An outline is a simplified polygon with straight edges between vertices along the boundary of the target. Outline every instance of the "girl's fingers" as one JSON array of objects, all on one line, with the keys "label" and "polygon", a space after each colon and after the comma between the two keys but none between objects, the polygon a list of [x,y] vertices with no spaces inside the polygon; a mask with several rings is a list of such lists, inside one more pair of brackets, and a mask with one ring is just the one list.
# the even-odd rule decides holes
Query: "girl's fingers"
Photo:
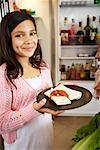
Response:
[{"label": "girl's fingers", "polygon": [[45,104],[46,103],[46,99],[42,99],[38,104],[38,102],[34,102],[33,104],[33,108],[36,110],[40,110]]},{"label": "girl's fingers", "polygon": [[64,112],[64,110],[60,110],[56,111],[48,108],[43,108],[39,111],[42,112],[44,112],[49,113],[53,115],[58,115]]}]

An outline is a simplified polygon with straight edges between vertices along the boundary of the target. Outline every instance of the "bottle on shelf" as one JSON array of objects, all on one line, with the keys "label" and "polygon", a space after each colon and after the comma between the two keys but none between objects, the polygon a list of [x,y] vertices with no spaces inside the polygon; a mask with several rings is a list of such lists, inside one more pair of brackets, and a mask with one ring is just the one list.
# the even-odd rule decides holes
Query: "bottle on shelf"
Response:
[{"label": "bottle on shelf", "polygon": [[70,72],[70,66],[67,66],[66,75],[66,80],[69,80],[70,78],[71,73]]},{"label": "bottle on shelf", "polygon": [[96,20],[96,16],[94,16],[92,17],[92,21],[91,25],[92,29],[90,33],[90,40],[91,44],[96,44],[96,39],[97,29]]},{"label": "bottle on shelf", "polygon": [[85,36],[84,42],[86,45],[90,44],[90,33],[92,29],[92,27],[90,25],[90,18],[88,14],[87,16],[87,22],[85,28],[84,26]]},{"label": "bottle on shelf", "polygon": [[77,28],[77,23],[76,23],[74,18],[72,18],[71,26],[70,31],[70,44],[74,44],[75,46],[76,42],[76,38]]},{"label": "bottle on shelf", "polygon": [[91,64],[87,62],[86,61],[84,72],[85,72],[85,76],[84,79],[86,80],[90,80],[90,70]]},{"label": "bottle on shelf", "polygon": [[70,78],[71,80],[75,80],[76,78],[76,71],[75,64],[73,62],[70,69]]},{"label": "bottle on shelf", "polygon": [[67,26],[68,18],[66,17],[64,17],[64,26]]},{"label": "bottle on shelf", "polygon": [[61,70],[61,80],[66,80],[66,70],[65,65],[61,65],[60,72]]},{"label": "bottle on shelf", "polygon": [[85,65],[81,64],[80,73],[80,79],[83,80],[85,79],[85,73],[84,66]]},{"label": "bottle on shelf", "polygon": [[96,20],[96,16],[93,16],[92,19],[91,27],[94,29],[95,33],[97,33],[97,27]]},{"label": "bottle on shelf", "polygon": [[80,80],[81,79],[80,76],[80,67],[81,69],[80,65],[82,65],[78,63],[74,66],[76,66],[76,80]]},{"label": "bottle on shelf", "polygon": [[82,22],[79,22],[79,25],[78,30],[76,34],[77,40],[77,44],[81,45],[82,44],[84,43],[84,32],[82,28]]}]

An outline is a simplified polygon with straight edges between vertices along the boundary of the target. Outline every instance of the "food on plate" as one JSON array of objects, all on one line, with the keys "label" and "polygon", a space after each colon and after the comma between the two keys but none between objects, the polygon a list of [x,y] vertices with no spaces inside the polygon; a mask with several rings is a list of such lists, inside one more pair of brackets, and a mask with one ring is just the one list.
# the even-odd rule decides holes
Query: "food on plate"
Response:
[{"label": "food on plate", "polygon": [[52,96],[52,100],[58,105],[64,105],[71,104],[71,102],[67,97],[63,96]]},{"label": "food on plate", "polygon": [[68,94],[63,90],[55,90],[50,93],[50,97],[55,96],[63,96],[68,97]]},{"label": "food on plate", "polygon": [[61,84],[59,84],[59,85],[46,91],[44,94],[49,97],[58,105],[62,105],[71,104],[72,99],[73,100],[77,100],[81,98],[82,94],[82,92],[68,88],[65,86]]},{"label": "food on plate", "polygon": [[61,84],[60,84],[53,89],[55,90],[59,90],[57,89],[61,90],[60,89],[64,91],[68,94],[68,98],[71,100],[73,100],[80,99],[82,95],[82,92],[75,90],[72,89],[65,86]]}]

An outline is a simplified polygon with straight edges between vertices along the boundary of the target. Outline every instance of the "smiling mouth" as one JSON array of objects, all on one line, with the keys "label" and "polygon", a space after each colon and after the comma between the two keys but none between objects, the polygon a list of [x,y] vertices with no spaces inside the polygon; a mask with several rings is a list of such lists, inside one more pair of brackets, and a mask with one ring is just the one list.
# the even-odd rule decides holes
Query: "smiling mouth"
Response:
[{"label": "smiling mouth", "polygon": [[27,51],[31,51],[35,48],[31,47],[27,47],[29,48],[22,48]]}]

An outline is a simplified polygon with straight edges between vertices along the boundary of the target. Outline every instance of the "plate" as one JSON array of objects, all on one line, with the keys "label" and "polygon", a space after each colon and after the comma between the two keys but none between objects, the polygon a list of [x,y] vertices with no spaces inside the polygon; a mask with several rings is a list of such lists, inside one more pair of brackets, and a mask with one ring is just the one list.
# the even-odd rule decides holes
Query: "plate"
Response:
[{"label": "plate", "polygon": [[62,105],[58,105],[60,106],[56,105],[56,104],[53,100],[44,94],[46,91],[50,89],[50,88],[47,89],[39,93],[37,97],[37,102],[41,101],[43,98],[46,98],[47,100],[46,104],[42,107],[53,109],[51,110],[65,110],[77,108],[82,106],[90,102],[92,98],[92,96],[91,92],[83,87],[78,86],[74,85],[63,85],[71,89],[76,90],[82,92],[82,97],[80,99],[76,100],[72,100],[71,103],[72,104]]}]

